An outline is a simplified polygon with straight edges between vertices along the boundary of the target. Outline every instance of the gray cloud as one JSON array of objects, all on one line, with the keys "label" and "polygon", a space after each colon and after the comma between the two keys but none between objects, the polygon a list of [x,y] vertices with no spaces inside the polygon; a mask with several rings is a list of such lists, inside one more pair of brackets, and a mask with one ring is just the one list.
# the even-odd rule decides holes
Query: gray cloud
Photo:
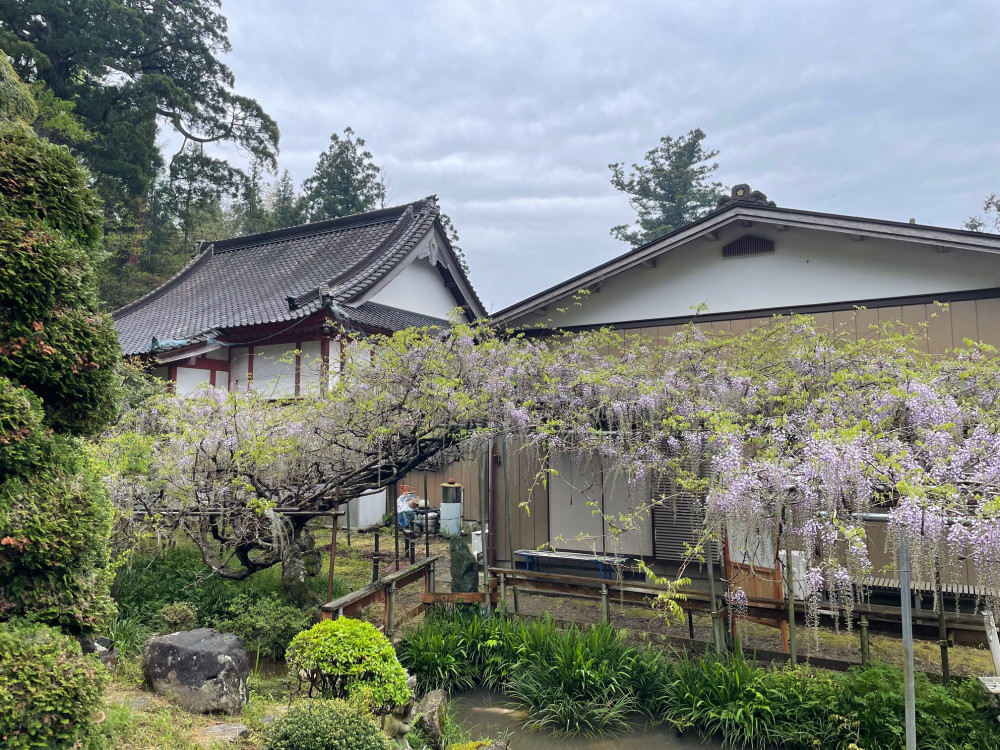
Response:
[{"label": "gray cloud", "polygon": [[924,1],[728,2],[439,1],[411,3],[242,0],[224,3],[234,50],[229,57],[241,91],[257,98],[282,127],[281,163],[299,182],[308,175],[331,133],[351,124],[385,168],[397,202],[436,192],[462,236],[477,288],[495,310],[626,250],[608,235],[609,227],[633,218],[626,199],[608,185],[608,162],[635,162],[663,136],[702,127],[719,155],[719,178],[729,184],[746,181],[786,206],[957,226],[1000,184],[996,66],[1000,49],[1000,6],[989,1],[948,4]]}]

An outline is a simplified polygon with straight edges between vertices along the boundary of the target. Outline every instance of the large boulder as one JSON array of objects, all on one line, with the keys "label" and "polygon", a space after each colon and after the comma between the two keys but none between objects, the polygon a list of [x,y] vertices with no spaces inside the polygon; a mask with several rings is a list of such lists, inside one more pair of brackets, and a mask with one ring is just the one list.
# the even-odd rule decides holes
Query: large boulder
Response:
[{"label": "large boulder", "polygon": [[415,707],[416,721],[416,727],[426,736],[434,750],[443,750],[443,741],[445,724],[447,713],[447,693],[441,689],[428,692]]},{"label": "large boulder", "polygon": [[164,696],[177,705],[193,713],[239,713],[248,700],[249,659],[242,641],[234,634],[222,634],[208,627],[151,638],[147,641],[143,650],[143,667],[147,685],[156,693]]},{"label": "large boulder", "polygon": [[451,592],[460,593],[479,592],[479,572],[476,559],[467,543],[460,536],[452,536],[449,540],[451,587]]}]

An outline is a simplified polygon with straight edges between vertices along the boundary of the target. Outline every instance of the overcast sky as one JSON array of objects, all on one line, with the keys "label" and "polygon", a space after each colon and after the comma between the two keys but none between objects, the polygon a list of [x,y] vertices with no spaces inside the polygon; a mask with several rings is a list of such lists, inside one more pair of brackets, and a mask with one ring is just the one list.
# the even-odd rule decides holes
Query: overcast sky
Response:
[{"label": "overcast sky", "polygon": [[681,135],[698,126],[707,133],[706,146],[720,150],[718,178],[727,185],[746,181],[782,206],[957,227],[1000,187],[1000,92],[1000,4],[994,0],[953,2],[915,0],[714,2],[710,0],[590,2],[586,0],[423,1],[225,0],[233,50],[227,59],[237,77],[238,92],[257,98],[282,129],[280,163],[299,182],[310,174],[331,133],[352,125],[387,172],[394,204],[436,193],[459,231],[476,287],[489,309],[496,310],[627,250],[609,235],[609,227],[635,219],[626,198],[609,185],[609,162],[638,162],[662,135]]}]

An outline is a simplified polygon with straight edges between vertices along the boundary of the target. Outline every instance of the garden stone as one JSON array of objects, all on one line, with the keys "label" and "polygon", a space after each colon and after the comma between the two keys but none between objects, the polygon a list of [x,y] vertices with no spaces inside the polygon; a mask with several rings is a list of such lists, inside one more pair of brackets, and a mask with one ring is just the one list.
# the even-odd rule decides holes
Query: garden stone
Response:
[{"label": "garden stone", "polygon": [[451,592],[460,593],[479,592],[479,573],[476,560],[469,546],[461,537],[453,536],[449,540],[451,584]]},{"label": "garden stone", "polygon": [[249,661],[242,641],[234,634],[222,634],[212,629],[202,628],[152,638],[147,641],[143,650],[143,666],[146,682],[155,693],[162,695],[175,704],[193,713],[239,713],[248,700]]},{"label": "garden stone", "polygon": [[249,728],[245,725],[241,723],[228,723],[226,724],[220,724],[208,727],[201,733],[202,745],[209,747],[216,743],[229,743],[242,738],[249,734]]},{"label": "garden stone", "polygon": [[434,750],[442,750],[444,729],[447,712],[447,693],[441,689],[431,691],[425,695],[417,705],[415,710],[417,715],[416,725],[429,739]]},{"label": "garden stone", "polygon": [[101,636],[96,639],[96,644],[110,650],[112,646],[112,641],[105,636]]}]

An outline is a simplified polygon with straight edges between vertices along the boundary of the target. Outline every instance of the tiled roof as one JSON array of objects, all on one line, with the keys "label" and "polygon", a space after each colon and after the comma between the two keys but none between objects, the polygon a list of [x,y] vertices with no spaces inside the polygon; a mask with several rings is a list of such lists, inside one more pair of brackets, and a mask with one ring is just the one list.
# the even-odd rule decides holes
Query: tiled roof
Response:
[{"label": "tiled roof", "polygon": [[[136,354],[150,351],[153,338],[184,342],[210,331],[295,320],[312,314],[325,306],[348,303],[372,287],[404,259],[431,230],[440,213],[434,197],[416,202],[364,214],[262,234],[222,241],[209,245],[173,279],[144,297],[116,311],[113,316],[124,353]],[[377,305],[362,303],[355,313],[382,321],[420,319],[419,325],[438,320]],[[463,274],[461,281],[470,291],[473,317],[482,307]],[[372,322],[373,327],[388,327]]]},{"label": "tiled roof", "polygon": [[446,320],[399,309],[371,302],[366,302],[356,307],[341,307],[355,324],[369,328],[381,329],[394,331],[412,327],[417,328],[430,327],[445,328],[451,324]]}]

